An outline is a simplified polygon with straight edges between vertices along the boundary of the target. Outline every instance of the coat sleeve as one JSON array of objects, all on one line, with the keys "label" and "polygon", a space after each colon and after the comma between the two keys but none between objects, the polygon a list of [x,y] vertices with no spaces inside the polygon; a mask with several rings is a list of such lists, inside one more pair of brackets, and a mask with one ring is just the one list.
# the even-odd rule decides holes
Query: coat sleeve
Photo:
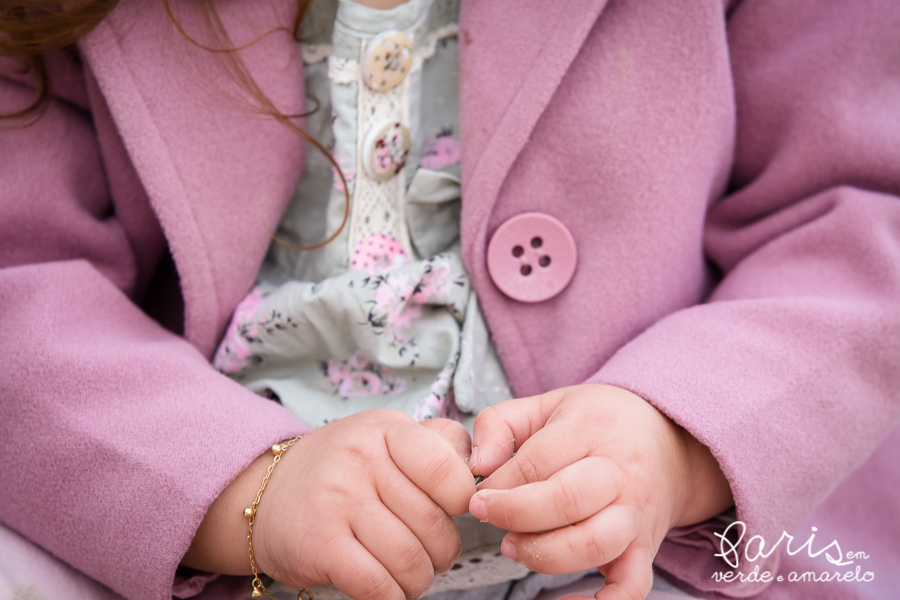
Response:
[{"label": "coat sleeve", "polygon": [[[890,1],[816,3],[764,1],[741,3],[730,17],[728,32],[737,107],[737,146],[730,194],[711,209],[705,233],[705,253],[722,276],[705,303],[673,314],[656,323],[619,350],[592,380],[627,388],[647,399],[712,450],[733,489],[738,519],[747,525],[746,539],[759,534],[770,545],[792,530],[873,452],[900,420],[900,198],[900,83],[896,63],[900,10]],[[657,556],[657,564],[698,588],[742,597],[759,589],[759,584],[715,584],[710,574],[731,569],[713,556],[719,546],[709,525],[670,535]]]},{"label": "coat sleeve", "polygon": [[[167,256],[165,242],[140,190],[117,186],[114,172],[107,172],[90,113],[76,95],[55,98],[35,124],[0,128],[0,419],[0,520],[28,539],[127,598],[169,600],[177,567],[209,505],[230,480],[271,444],[303,432],[305,428],[277,404],[256,396],[215,371],[194,347],[147,315],[141,307],[150,278]],[[25,106],[32,96],[28,87],[0,76],[0,113]]]}]

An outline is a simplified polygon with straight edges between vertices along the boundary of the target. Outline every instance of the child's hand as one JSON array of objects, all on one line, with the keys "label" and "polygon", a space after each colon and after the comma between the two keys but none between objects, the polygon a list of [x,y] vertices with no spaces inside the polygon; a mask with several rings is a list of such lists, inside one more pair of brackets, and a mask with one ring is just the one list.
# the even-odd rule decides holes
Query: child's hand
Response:
[{"label": "child's hand", "polygon": [[[420,597],[430,585],[435,572],[448,571],[461,551],[459,535],[450,515],[464,514],[475,491],[474,480],[465,462],[470,446],[469,434],[461,424],[438,419],[423,426],[397,410],[370,410],[332,422],[307,435],[282,457],[270,480],[259,507],[254,526],[253,543],[258,569],[279,581],[300,588],[329,582],[355,600],[400,600]],[[241,506],[249,506],[272,459],[270,454],[262,456],[223,492],[210,509],[183,564],[217,572],[240,573],[249,571],[246,541],[246,525]],[[235,530],[234,516],[241,515],[242,533]]]},{"label": "child's hand", "polygon": [[503,542],[503,553],[533,570],[545,573],[569,573],[597,566],[606,577],[606,586],[596,594],[597,600],[645,598],[652,586],[651,562],[669,528],[698,522],[721,512],[733,503],[729,486],[707,448],[641,398],[625,390],[609,386],[589,385],[561,389],[535,397],[507,401],[480,412],[474,425],[473,474],[489,475],[469,504],[473,516],[510,531]]}]

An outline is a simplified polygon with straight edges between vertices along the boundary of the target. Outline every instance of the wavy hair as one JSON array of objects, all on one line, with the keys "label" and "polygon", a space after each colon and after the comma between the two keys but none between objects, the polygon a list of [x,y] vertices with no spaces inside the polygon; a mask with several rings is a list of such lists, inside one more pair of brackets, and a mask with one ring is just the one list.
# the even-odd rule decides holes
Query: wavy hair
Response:
[{"label": "wavy hair", "polygon": [[[35,97],[31,104],[20,110],[0,116],[0,120],[32,122],[40,117],[50,100],[50,82],[44,58],[45,53],[69,47],[93,30],[116,6],[119,0],[0,0],[0,55],[16,59],[27,73],[32,75],[35,88]],[[254,79],[240,55],[240,51],[274,32],[270,31],[244,46],[235,46],[215,6],[215,0],[192,0],[199,8],[211,44],[201,43],[184,29],[174,13],[170,0],[162,0],[169,19],[185,39],[197,47],[223,56],[228,73],[250,99],[252,111],[271,117],[295,133],[327,157],[344,183],[346,203],[343,221],[338,229],[322,242],[311,246],[297,246],[273,237],[278,243],[295,250],[312,250],[323,246],[336,239],[349,217],[350,201],[347,183],[342,170],[330,152],[298,125],[297,121],[308,114],[286,114],[275,106]],[[291,32],[295,40],[299,41],[300,26],[313,0],[297,0],[297,9]]]}]

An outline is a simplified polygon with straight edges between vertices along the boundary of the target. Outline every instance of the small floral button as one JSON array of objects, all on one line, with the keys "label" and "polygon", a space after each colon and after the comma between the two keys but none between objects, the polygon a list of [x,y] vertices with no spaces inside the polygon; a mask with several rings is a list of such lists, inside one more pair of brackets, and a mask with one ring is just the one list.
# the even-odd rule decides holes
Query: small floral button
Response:
[{"label": "small floral button", "polygon": [[362,74],[365,84],[374,91],[381,92],[386,92],[401,84],[409,72],[412,65],[413,55],[412,43],[409,37],[401,32],[393,30],[388,30],[378,34],[367,44],[362,63]]},{"label": "small floral button", "polygon": [[503,223],[492,236],[487,249],[487,267],[492,280],[505,295],[515,300],[530,303],[541,302],[553,298],[566,288],[574,275],[577,259],[577,252],[574,239],[564,224],[551,216],[541,213],[525,213],[516,216]]},{"label": "small floral button", "polygon": [[408,263],[408,257],[400,242],[391,236],[384,234],[371,234],[361,239],[350,258],[350,270],[355,271],[392,268]]},{"label": "small floral button", "polygon": [[411,147],[410,133],[407,127],[398,121],[387,120],[378,123],[369,131],[363,143],[363,165],[369,177],[378,181],[386,181],[398,174],[405,164]]}]

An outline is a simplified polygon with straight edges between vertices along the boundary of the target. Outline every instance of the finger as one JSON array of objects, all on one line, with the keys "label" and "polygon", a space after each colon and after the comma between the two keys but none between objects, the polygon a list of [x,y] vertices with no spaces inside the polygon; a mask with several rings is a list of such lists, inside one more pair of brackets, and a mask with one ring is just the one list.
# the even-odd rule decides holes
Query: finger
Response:
[{"label": "finger", "polygon": [[652,556],[647,547],[632,545],[618,558],[604,568],[607,585],[595,594],[596,600],[643,600],[650,593],[653,583]]},{"label": "finger", "polygon": [[376,490],[385,507],[404,523],[420,542],[431,560],[434,572],[445,572],[452,567],[461,550],[459,531],[447,513],[397,469],[393,468],[382,471],[376,478]]},{"label": "finger", "polygon": [[383,565],[374,557],[353,537],[346,535],[338,544],[330,545],[336,547],[334,567],[329,572],[330,582],[348,597],[357,600],[406,600],[406,594]]},{"label": "finger", "polygon": [[484,476],[490,475],[510,458],[526,440],[543,427],[552,412],[565,396],[564,388],[541,395],[505,401],[486,408],[479,413],[474,423],[473,450],[469,465],[474,474]]},{"label": "finger", "polygon": [[359,542],[375,559],[379,561],[402,590],[407,598],[417,598],[424,594],[433,580],[434,572],[431,560],[417,536],[378,499],[359,505],[354,511],[350,521],[351,529]]},{"label": "finger", "polygon": [[439,506],[450,515],[459,515],[468,512],[468,503],[475,491],[474,481],[471,472],[449,441],[433,431],[410,420],[409,422],[394,422],[384,433],[390,455],[396,465],[404,475],[430,497]]},{"label": "finger", "polygon": [[546,480],[559,471],[585,458],[590,450],[587,437],[579,435],[579,430],[583,428],[583,423],[556,417],[543,428],[535,433],[523,443],[516,454],[496,470],[480,485],[478,489],[510,489],[527,484]]},{"label": "finger", "polygon": [[607,564],[619,556],[635,538],[637,529],[633,510],[623,505],[613,504],[589,518],[574,525],[543,533],[510,533],[503,539],[502,550],[504,554],[534,571],[550,574],[571,573]]},{"label": "finger", "polygon": [[477,492],[470,502],[470,513],[481,521],[487,521],[500,528],[516,532],[537,532],[551,530],[578,522],[588,518],[612,503],[619,495],[623,475],[621,470],[615,462],[605,457],[587,457],[556,472],[549,479],[504,490],[483,489]]},{"label": "finger", "polygon": [[471,454],[471,437],[465,427],[457,421],[441,418],[431,418],[420,422],[420,425],[429,429],[437,433],[442,437],[448,440],[459,456],[466,462]]}]

